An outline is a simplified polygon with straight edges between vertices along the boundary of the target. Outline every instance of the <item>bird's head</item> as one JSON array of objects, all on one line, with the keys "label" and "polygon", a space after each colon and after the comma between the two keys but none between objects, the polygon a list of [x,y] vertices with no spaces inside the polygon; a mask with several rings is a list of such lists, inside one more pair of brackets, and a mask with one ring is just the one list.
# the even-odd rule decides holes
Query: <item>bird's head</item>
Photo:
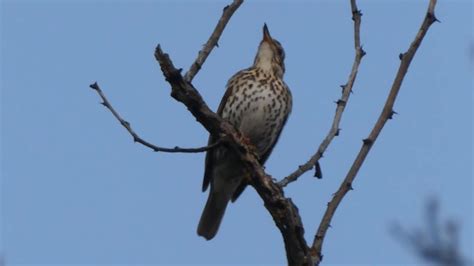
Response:
[{"label": "bird's head", "polygon": [[266,24],[264,24],[263,31],[263,38],[259,46],[257,54],[254,61],[254,66],[261,69],[265,71],[272,71],[277,77],[282,77],[285,71],[285,67],[284,63],[285,55],[283,48],[279,42],[271,37],[268,28]]}]

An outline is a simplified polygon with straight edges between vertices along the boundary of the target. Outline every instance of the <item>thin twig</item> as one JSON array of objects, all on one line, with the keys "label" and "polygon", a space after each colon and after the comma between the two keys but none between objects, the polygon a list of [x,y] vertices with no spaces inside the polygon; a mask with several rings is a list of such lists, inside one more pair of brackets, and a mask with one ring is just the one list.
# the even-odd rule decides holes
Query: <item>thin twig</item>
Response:
[{"label": "thin twig", "polygon": [[356,79],[359,67],[362,57],[366,54],[360,44],[360,29],[362,13],[358,9],[355,0],[351,0],[351,4],[352,18],[354,22],[354,37],[355,57],[350,75],[346,84],[341,86],[342,88],[342,96],[336,103],[337,105],[332,125],[327,135],[320,144],[316,152],[305,164],[301,165],[292,173],[279,182],[278,183],[279,186],[284,187],[290,183],[295,181],[302,175],[316,166],[315,176],[322,179],[322,174],[319,165],[319,160],[322,156],[334,138],[339,135],[340,131],[339,125],[344,111],[350,97],[354,83]]},{"label": "thin twig", "polygon": [[133,138],[134,141],[139,143],[151,149],[156,152],[179,153],[195,153],[204,152],[209,150],[221,144],[220,140],[208,146],[201,147],[197,148],[181,148],[177,146],[173,148],[168,148],[160,147],[150,143],[142,138],[131,128],[130,123],[123,119],[115,109],[114,109],[97,83],[97,81],[89,86],[98,93],[102,100],[101,104],[111,111],[113,115],[120,123],[130,134]]},{"label": "thin twig", "polygon": [[363,140],[363,144],[356,158],[342,183],[330,202],[328,204],[325,214],[324,214],[314,239],[311,249],[311,254],[316,256],[316,265],[318,265],[322,258],[321,252],[324,239],[333,217],[337,208],[348,191],[352,189],[352,184],[368,153],[388,120],[394,115],[393,106],[401,86],[410,64],[425,35],[432,24],[437,20],[434,11],[437,0],[430,0],[429,6],[426,15],[420,28],[414,40],[411,44],[407,52],[400,55],[401,63],[384,106],[382,111],[372,130],[367,138]]},{"label": "thin twig", "polygon": [[226,139],[226,145],[233,149],[243,164],[250,178],[250,183],[255,189],[264,202],[266,208],[273,218],[282,235],[284,241],[289,265],[312,265],[311,257],[309,253],[309,248],[304,237],[304,231],[302,222],[297,209],[291,200],[285,197],[282,189],[272,181],[272,177],[265,173],[252,150],[244,141],[240,133],[228,122],[220,117],[209,109],[199,93],[190,82],[185,81],[179,70],[175,68],[168,55],[161,50],[159,45],[155,52],[155,56],[167,81],[171,86],[171,96],[178,101],[184,104],[197,120],[200,123],[212,134]]},{"label": "thin twig", "polygon": [[223,13],[216,26],[213,32],[208,40],[201,50],[199,51],[198,56],[184,77],[184,80],[191,82],[196,74],[201,68],[208,56],[216,45],[218,48],[218,41],[224,30],[228,22],[233,14],[243,2],[243,0],[234,0],[231,4],[226,6],[223,10]]}]

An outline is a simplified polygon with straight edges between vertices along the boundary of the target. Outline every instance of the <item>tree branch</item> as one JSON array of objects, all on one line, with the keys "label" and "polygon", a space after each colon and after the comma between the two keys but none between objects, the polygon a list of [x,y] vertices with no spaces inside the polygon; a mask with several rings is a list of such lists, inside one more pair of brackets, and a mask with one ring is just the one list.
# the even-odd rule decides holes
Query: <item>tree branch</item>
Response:
[{"label": "tree branch", "polygon": [[226,6],[223,10],[223,13],[210,37],[202,49],[199,51],[198,56],[184,77],[184,80],[188,81],[192,81],[194,77],[201,68],[208,56],[216,45],[218,48],[218,41],[224,30],[228,22],[233,14],[239,7],[243,2],[243,0],[234,0],[231,4]]},{"label": "tree branch", "polygon": [[[401,63],[382,111],[378,119],[368,137],[363,140],[363,144],[357,156],[345,178],[329,203],[320,224],[314,239],[311,251],[316,257],[316,265],[318,265],[322,258],[321,252],[323,243],[325,237],[331,221],[337,208],[348,191],[352,189],[352,184],[367,155],[383,128],[385,124],[395,113],[393,110],[393,106],[401,86],[410,64],[414,56],[429,28],[437,20],[434,11],[437,0],[430,0],[428,10],[421,26],[414,40],[411,44],[407,52],[400,55]],[[356,1],[351,0],[351,4]]]},{"label": "tree branch", "polygon": [[94,83],[89,86],[98,93],[102,100],[101,104],[107,108],[120,123],[130,134],[133,138],[134,142],[137,142],[151,149],[156,152],[179,153],[195,153],[204,152],[209,150],[221,144],[220,140],[208,146],[201,147],[197,148],[181,148],[177,146],[173,148],[168,148],[160,147],[150,143],[139,136],[131,127],[130,123],[123,119],[119,114],[112,106],[100,88],[97,82]]},{"label": "tree branch", "polygon": [[155,52],[155,57],[159,63],[164,76],[171,86],[171,96],[178,101],[184,104],[197,120],[200,123],[212,134],[224,140],[224,144],[233,149],[239,157],[245,167],[249,177],[249,182],[256,190],[264,202],[266,208],[272,216],[283,237],[289,265],[312,265],[311,257],[309,254],[309,248],[304,237],[304,229],[297,208],[290,199],[285,198],[283,191],[280,187],[273,182],[271,176],[265,173],[257,158],[250,147],[245,144],[241,135],[230,123],[222,119],[216,114],[209,109],[199,93],[190,82],[185,81],[181,74],[181,70],[175,68],[168,55],[162,51],[159,44]]},{"label": "tree branch", "polygon": [[354,83],[356,79],[359,67],[362,57],[366,54],[360,44],[360,29],[362,13],[358,9],[355,0],[351,0],[352,19],[354,22],[354,37],[355,57],[351,71],[347,82],[345,85],[341,85],[342,89],[342,96],[336,103],[337,105],[332,125],[328,133],[324,139],[320,144],[315,154],[304,164],[299,166],[298,169],[286,177],[278,183],[279,186],[284,187],[290,183],[295,181],[302,175],[316,166],[315,176],[322,179],[322,173],[319,166],[319,160],[322,156],[334,138],[339,135],[340,131],[339,125],[344,111],[349,99]]}]

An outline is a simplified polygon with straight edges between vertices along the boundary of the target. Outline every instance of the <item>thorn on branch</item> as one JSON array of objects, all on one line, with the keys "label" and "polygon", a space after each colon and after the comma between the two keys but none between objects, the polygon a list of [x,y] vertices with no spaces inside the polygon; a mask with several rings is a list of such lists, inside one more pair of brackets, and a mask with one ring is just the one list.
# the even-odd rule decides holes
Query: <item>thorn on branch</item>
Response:
[{"label": "thorn on branch", "polygon": [[392,110],[389,115],[388,118],[389,119],[393,119],[393,117],[395,114],[399,114],[393,110]]},{"label": "thorn on branch", "polygon": [[349,183],[346,183],[346,187],[347,186],[349,190],[354,190],[354,189],[351,182],[347,182]]},{"label": "thorn on branch", "polygon": [[372,140],[368,138],[364,139],[363,140],[364,145],[372,145],[373,144],[373,140]]},{"label": "thorn on branch", "polygon": [[345,89],[347,86],[347,84],[342,84],[344,85],[340,85],[340,86],[342,90],[341,94],[342,93],[344,93]]},{"label": "thorn on branch", "polygon": [[361,57],[364,57],[366,55],[366,51],[364,50],[362,46],[359,48],[359,49]]},{"label": "thorn on branch", "polygon": [[352,19],[354,22],[357,17],[361,17],[363,15],[361,11],[362,10],[356,10],[351,14],[353,14]]},{"label": "thorn on branch", "polygon": [[341,106],[345,106],[346,103],[347,102],[341,99],[340,99],[334,103],[338,104],[337,105]]},{"label": "thorn on branch", "polygon": [[229,5],[228,5],[223,8],[223,12],[225,12],[229,7]]},{"label": "thorn on branch", "polygon": [[336,131],[335,136],[339,136],[341,130],[339,127]]},{"label": "thorn on branch", "polygon": [[400,53],[399,55],[399,59],[402,60],[403,60],[404,53]]},{"label": "thorn on branch", "polygon": [[441,21],[437,19],[437,18],[434,13],[428,12],[427,15],[430,20],[430,24],[434,23],[435,22],[441,23]]}]

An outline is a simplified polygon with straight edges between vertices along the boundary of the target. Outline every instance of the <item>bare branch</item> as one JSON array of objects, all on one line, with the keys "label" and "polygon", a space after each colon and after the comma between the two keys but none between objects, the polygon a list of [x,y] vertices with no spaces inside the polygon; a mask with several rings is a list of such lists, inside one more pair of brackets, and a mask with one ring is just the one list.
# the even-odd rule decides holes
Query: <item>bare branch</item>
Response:
[{"label": "bare branch", "polygon": [[360,29],[362,13],[358,9],[355,0],[351,0],[352,18],[354,22],[354,37],[355,57],[350,75],[346,84],[341,86],[342,88],[342,97],[336,102],[337,106],[332,125],[328,133],[324,139],[320,144],[315,154],[304,164],[299,166],[298,169],[286,177],[277,184],[283,187],[296,180],[302,175],[316,166],[315,176],[322,179],[322,175],[319,164],[319,160],[322,156],[334,138],[339,135],[340,131],[339,125],[344,111],[349,99],[354,83],[356,79],[360,63],[362,58],[365,54],[365,52],[360,45]]},{"label": "bare branch", "polygon": [[223,10],[223,13],[210,37],[202,49],[199,51],[198,56],[184,77],[184,80],[188,81],[192,81],[194,77],[201,68],[208,56],[216,45],[218,48],[218,41],[232,15],[239,7],[243,2],[243,0],[234,0],[231,4],[226,6]]},{"label": "bare branch", "polygon": [[101,104],[111,111],[113,115],[120,123],[130,134],[133,138],[134,142],[137,142],[151,149],[156,152],[179,153],[195,153],[204,152],[209,150],[221,144],[220,140],[208,146],[201,147],[197,148],[181,148],[177,146],[173,148],[168,148],[160,147],[150,143],[142,138],[131,128],[130,123],[123,119],[115,109],[114,109],[97,83],[97,81],[89,86],[98,93],[102,100]]},{"label": "bare branch", "polygon": [[240,133],[228,122],[220,117],[209,109],[199,93],[190,82],[185,81],[179,70],[175,68],[168,55],[164,53],[158,45],[155,52],[155,56],[167,81],[171,86],[171,96],[178,101],[184,104],[200,123],[212,134],[220,137],[225,140],[225,144],[234,150],[244,165],[249,177],[249,183],[255,188],[257,192],[263,200],[266,208],[272,216],[283,237],[289,265],[312,265],[311,257],[309,254],[309,248],[304,237],[304,230],[298,210],[291,200],[286,198],[281,188],[273,182],[271,176],[265,173],[257,158],[253,152],[251,147],[247,146]]},{"label": "bare branch", "polygon": [[[401,63],[382,111],[378,119],[368,137],[364,139],[363,144],[357,156],[345,178],[329,203],[321,221],[313,242],[312,248],[312,252],[316,257],[316,265],[318,265],[322,257],[321,252],[324,239],[334,214],[337,208],[348,191],[352,189],[352,184],[367,155],[383,128],[385,123],[394,115],[393,106],[401,86],[410,64],[414,56],[430,26],[437,20],[434,13],[434,9],[436,4],[436,0],[431,0],[429,4],[428,10],[421,26],[414,40],[411,44],[407,52],[401,55]],[[351,4],[356,2],[352,0]]]}]

